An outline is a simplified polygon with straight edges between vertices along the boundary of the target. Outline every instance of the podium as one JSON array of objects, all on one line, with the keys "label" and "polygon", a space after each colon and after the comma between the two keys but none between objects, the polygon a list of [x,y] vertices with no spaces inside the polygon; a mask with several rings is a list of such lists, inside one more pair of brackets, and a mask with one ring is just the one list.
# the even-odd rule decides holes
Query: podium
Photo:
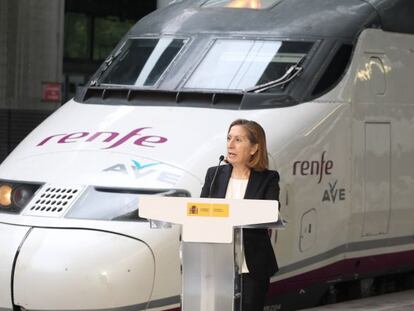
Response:
[{"label": "podium", "polygon": [[243,240],[241,227],[245,228],[252,227],[257,228],[257,224],[266,224],[266,227],[280,228],[284,226],[278,219],[278,201],[260,200],[244,200],[177,197],[141,196],[139,203],[139,216],[154,221],[178,224],[182,226],[181,260],[182,264],[182,311],[239,311],[241,307],[241,288],[242,250]]}]

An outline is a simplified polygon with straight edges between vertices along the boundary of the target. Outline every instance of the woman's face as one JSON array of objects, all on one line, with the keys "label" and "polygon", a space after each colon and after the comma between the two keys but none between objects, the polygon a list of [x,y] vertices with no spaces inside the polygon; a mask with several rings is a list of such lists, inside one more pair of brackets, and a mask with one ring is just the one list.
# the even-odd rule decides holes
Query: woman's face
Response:
[{"label": "woman's face", "polygon": [[258,148],[258,144],[251,144],[248,138],[248,134],[244,127],[240,125],[234,125],[230,130],[227,137],[227,161],[234,166],[247,166],[247,164],[251,158],[252,155],[254,155]]}]

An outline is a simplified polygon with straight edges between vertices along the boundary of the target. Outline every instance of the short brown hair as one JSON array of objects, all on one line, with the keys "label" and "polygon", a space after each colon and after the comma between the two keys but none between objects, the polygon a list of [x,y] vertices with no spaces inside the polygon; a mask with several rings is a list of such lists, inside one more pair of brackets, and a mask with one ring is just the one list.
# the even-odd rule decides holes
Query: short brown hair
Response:
[{"label": "short brown hair", "polygon": [[229,127],[228,132],[229,133],[232,127],[238,125],[242,126],[247,132],[247,137],[251,144],[257,144],[258,148],[257,152],[252,156],[250,160],[247,164],[250,168],[259,171],[263,171],[268,169],[268,163],[269,163],[267,151],[266,141],[266,137],[265,132],[261,125],[254,121],[243,119],[238,119],[233,121]]}]

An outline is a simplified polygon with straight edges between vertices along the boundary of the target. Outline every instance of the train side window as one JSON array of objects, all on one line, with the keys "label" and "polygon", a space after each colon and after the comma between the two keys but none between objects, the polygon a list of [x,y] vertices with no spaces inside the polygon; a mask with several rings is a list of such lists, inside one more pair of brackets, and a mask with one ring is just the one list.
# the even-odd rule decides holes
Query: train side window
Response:
[{"label": "train side window", "polygon": [[333,88],[343,75],[349,63],[351,57],[353,46],[350,44],[343,44],[337,51],[335,55],[332,59],[329,65],[322,76],[312,93],[312,96],[319,96]]}]

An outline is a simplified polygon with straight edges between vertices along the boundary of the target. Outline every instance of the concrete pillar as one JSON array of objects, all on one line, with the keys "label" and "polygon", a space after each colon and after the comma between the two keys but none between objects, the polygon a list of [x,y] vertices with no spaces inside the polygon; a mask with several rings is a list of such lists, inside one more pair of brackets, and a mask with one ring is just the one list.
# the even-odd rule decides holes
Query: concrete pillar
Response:
[{"label": "concrete pillar", "polygon": [[42,82],[62,82],[62,76],[64,12],[64,0],[0,0],[0,104],[0,108],[27,109],[56,109],[60,104],[41,102],[42,88]]},{"label": "concrete pillar", "polygon": [[7,70],[7,37],[8,39],[7,32],[8,34],[7,23],[8,1],[0,1],[0,108],[4,107],[5,103],[6,94]]}]

